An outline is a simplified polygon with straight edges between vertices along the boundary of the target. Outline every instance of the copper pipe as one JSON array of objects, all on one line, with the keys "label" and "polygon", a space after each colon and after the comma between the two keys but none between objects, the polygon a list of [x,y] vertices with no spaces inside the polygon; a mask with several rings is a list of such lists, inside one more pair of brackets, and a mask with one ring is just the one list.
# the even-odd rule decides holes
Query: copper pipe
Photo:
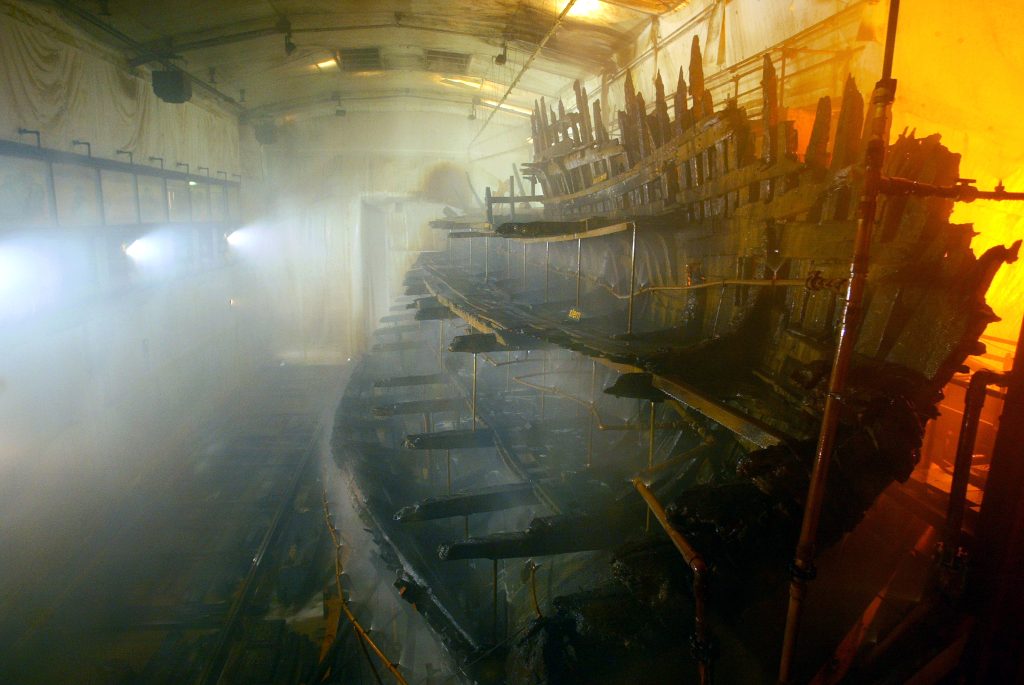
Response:
[{"label": "copper pipe", "polygon": [[534,610],[538,619],[544,618],[539,604],[536,585],[536,574],[538,566],[532,559],[527,562],[529,566],[530,574],[530,581],[531,597]]},{"label": "copper pipe", "polygon": [[714,439],[708,435],[703,443],[679,455],[663,461],[656,465],[642,471],[640,475],[647,477],[663,471],[671,467],[693,458],[705,451],[714,444]]},{"label": "copper pipe", "polygon": [[[361,625],[358,620],[348,607],[341,584],[342,565],[341,560],[341,552],[342,546],[332,521],[326,493],[326,488],[322,493],[322,504],[326,523],[335,549],[335,582],[341,609],[360,639],[360,643],[368,660],[370,656],[365,652],[367,645],[372,650],[401,685],[409,684],[398,669],[397,663],[390,660]],[[370,659],[370,665],[377,682],[381,683],[380,677]]]},{"label": "copper pipe", "polygon": [[943,548],[943,561],[948,565],[953,563],[957,556],[960,543],[970,471],[980,418],[989,385],[1005,386],[1008,380],[1008,375],[987,370],[981,370],[972,375],[965,396],[965,402],[957,448],[947,510],[945,538]]},{"label": "copper pipe", "polygon": [[975,200],[1024,200],[1024,192],[1009,192],[1000,184],[990,191],[980,190],[965,181],[951,186],[939,186],[897,177],[882,177],[880,193],[896,195],[909,195],[929,197],[942,197],[961,202],[969,203]]},{"label": "copper pipe", "polygon": [[860,204],[861,214],[855,237],[848,287],[817,447],[799,538],[792,567],[789,602],[780,660],[778,682],[790,683],[796,643],[807,585],[815,575],[814,562],[818,527],[839,419],[842,399],[863,313],[871,238],[874,226],[881,174],[888,137],[889,110],[894,98],[896,83],[891,77],[892,59],[899,6],[899,0],[890,0],[883,74],[873,91],[870,136],[865,154],[864,182]]},{"label": "copper pipe", "polygon": [[689,567],[693,575],[693,592],[695,605],[692,643],[698,663],[699,683],[705,685],[711,681],[710,642],[706,619],[706,594],[708,578],[708,567],[702,556],[668,520],[665,510],[655,496],[639,477],[632,479],[633,485],[646,503],[648,508],[666,533]]}]

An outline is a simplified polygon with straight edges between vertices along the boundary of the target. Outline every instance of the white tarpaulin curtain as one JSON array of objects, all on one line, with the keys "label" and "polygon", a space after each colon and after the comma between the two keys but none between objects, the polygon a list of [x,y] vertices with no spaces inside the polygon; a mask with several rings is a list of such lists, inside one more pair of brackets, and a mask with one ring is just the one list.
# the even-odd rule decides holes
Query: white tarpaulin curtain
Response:
[{"label": "white tarpaulin curtain", "polygon": [[137,163],[148,164],[150,156],[162,157],[170,170],[178,162],[189,164],[193,170],[201,166],[231,174],[240,172],[237,118],[232,114],[200,103],[170,104],[161,101],[153,94],[148,73],[139,69],[136,76],[119,62],[123,59],[69,28],[51,11],[8,1],[0,1],[0,137],[34,144],[34,138],[18,135],[18,128],[40,130],[44,147],[70,151],[75,138],[90,142],[93,156],[115,159],[117,150],[131,150]]}]

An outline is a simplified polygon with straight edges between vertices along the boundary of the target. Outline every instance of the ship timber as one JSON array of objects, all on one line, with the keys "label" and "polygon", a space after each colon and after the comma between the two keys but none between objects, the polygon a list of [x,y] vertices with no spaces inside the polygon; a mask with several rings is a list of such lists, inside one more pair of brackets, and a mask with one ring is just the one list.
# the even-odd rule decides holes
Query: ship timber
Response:
[{"label": "ship timber", "polygon": [[[601,682],[601,654],[613,652],[622,663],[646,663],[653,649],[669,649],[673,668],[707,675],[714,652],[743,653],[743,612],[766,593],[785,591],[786,569],[799,529],[854,239],[856,198],[860,195],[863,99],[851,80],[844,89],[837,134],[829,146],[831,103],[823,98],[803,162],[792,122],[778,121],[771,62],[764,64],[765,99],[761,118],[752,120],[731,101],[716,109],[703,85],[697,41],[688,90],[681,71],[671,119],[663,86],[657,87],[651,114],[628,77],[618,139],[612,138],[582,88],[575,88],[577,113],[538,102],[533,120],[535,159],[523,169],[543,189],[541,217],[505,216],[446,218],[434,227],[460,232],[447,251],[422,254],[408,288],[427,297],[417,323],[440,333],[417,354],[381,346],[351,382],[335,428],[364,438],[335,453],[365,485],[384,474],[387,481],[367,497],[367,510],[401,557],[399,585],[430,588],[432,599],[426,617],[452,648],[465,672],[484,682],[557,683],[562,669],[578,668],[574,682]],[[1016,259],[1017,245],[973,256],[970,227],[949,224],[950,199],[890,196],[879,208],[864,317],[843,409],[819,540],[824,548],[854,529],[887,485],[907,479],[918,458],[924,423],[935,414],[943,387],[969,354],[979,351],[978,335],[994,317],[983,295],[1000,264]],[[398,363],[408,375],[446,374],[445,398],[461,393],[467,406],[448,405],[419,425],[400,415],[375,424],[358,423],[372,394],[373,374],[391,375]],[[959,158],[937,139],[903,134],[890,145],[885,173],[943,187],[957,182]],[[546,566],[550,612],[534,616],[536,563]],[[649,633],[694,634],[692,655]],[[626,434],[646,444],[647,462],[622,456]],[[667,505],[653,512],[676,547],[651,534],[650,497]],[[753,682],[737,660],[720,665],[727,682]],[[388,387],[390,402],[429,402],[425,394]],[[515,508],[496,505],[487,492],[522,494]],[[505,563],[531,557],[519,582]],[[447,515],[412,517],[409,507],[426,505]],[[391,451],[386,462],[374,457],[373,440]],[[513,636],[501,627],[526,623],[529,629]],[[463,321],[475,335],[458,330],[443,319]],[[486,676],[497,658],[502,677]],[[496,241],[504,257],[489,262]],[[484,611],[493,588],[493,617]],[[564,360],[551,347],[577,353]],[[392,448],[410,447],[404,459]]]}]

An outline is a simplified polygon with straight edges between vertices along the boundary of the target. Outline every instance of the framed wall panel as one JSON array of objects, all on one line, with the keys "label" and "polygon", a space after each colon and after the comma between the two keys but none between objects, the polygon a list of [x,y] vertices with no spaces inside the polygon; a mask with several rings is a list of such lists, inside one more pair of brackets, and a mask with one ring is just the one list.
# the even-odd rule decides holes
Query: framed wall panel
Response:
[{"label": "framed wall panel", "polygon": [[191,220],[197,222],[210,221],[210,197],[209,186],[203,183],[198,183],[197,185],[189,187],[190,200],[192,211]]},{"label": "framed wall panel", "polygon": [[45,161],[13,157],[0,157],[0,223],[20,225],[45,225],[55,223],[51,210],[51,199],[47,165]]},{"label": "framed wall panel", "polygon": [[174,179],[167,181],[167,186],[169,213],[169,221],[174,222],[190,222],[192,219],[192,209],[190,199],[190,189],[186,181]]},{"label": "framed wall panel", "polygon": [[100,187],[97,169],[77,164],[58,163],[53,165],[55,191],[58,217],[58,223],[62,226],[83,226],[103,224],[102,208],[100,198]]},{"label": "framed wall panel", "polygon": [[163,223],[168,221],[168,211],[167,198],[163,179],[154,176],[144,175],[138,175],[140,211],[142,223]]},{"label": "framed wall panel", "polygon": [[101,185],[105,220],[108,225],[133,224],[138,222],[138,209],[134,175],[125,172],[104,170],[101,172]]},{"label": "framed wall panel", "polygon": [[227,217],[228,213],[227,204],[227,194],[224,186],[218,185],[212,185],[209,187],[210,197],[210,219],[214,221],[224,221]]}]

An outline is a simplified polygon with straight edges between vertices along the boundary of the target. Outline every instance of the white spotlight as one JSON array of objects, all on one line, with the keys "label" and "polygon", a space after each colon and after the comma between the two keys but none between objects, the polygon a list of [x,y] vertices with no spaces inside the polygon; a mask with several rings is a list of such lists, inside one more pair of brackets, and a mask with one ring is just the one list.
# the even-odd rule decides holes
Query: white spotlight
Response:
[{"label": "white spotlight", "polygon": [[225,239],[228,244],[233,247],[238,247],[243,245],[248,242],[248,238],[245,232],[241,228],[225,235]]},{"label": "white spotlight", "polygon": [[136,262],[150,261],[157,257],[159,252],[154,240],[144,237],[142,237],[129,244],[122,245],[122,249],[126,255]]}]

